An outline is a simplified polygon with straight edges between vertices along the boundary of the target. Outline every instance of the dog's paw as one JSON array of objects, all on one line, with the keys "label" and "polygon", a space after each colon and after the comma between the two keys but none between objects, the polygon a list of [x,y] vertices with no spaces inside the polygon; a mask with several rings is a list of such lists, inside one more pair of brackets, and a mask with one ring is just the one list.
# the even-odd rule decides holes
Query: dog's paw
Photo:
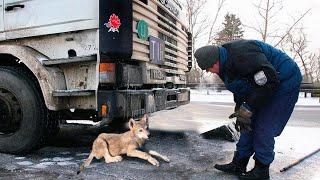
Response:
[{"label": "dog's paw", "polygon": [[122,161],[123,158],[120,156],[115,156],[114,158],[114,162],[118,162]]},{"label": "dog's paw", "polygon": [[169,163],[170,161],[170,159],[166,156],[162,156],[162,158],[164,161]]},{"label": "dog's paw", "polygon": [[148,157],[148,162],[155,166],[159,167],[159,162],[155,159],[151,157],[149,159]]},{"label": "dog's paw", "polygon": [[105,160],[106,163],[114,163],[122,161],[122,157],[120,156],[114,156],[116,157],[111,157]]}]

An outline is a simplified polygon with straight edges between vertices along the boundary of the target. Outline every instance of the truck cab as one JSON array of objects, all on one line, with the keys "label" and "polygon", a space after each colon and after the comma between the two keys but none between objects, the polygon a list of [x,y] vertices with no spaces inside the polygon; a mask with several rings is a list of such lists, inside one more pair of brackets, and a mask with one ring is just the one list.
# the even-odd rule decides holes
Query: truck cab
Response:
[{"label": "truck cab", "polygon": [[[28,152],[36,147],[48,137],[57,132],[58,120],[69,119],[90,119],[103,125],[131,117],[138,117],[144,114],[162,110],[174,108],[189,102],[190,98],[190,92],[186,85],[186,73],[191,67],[192,58],[191,35],[181,21],[181,7],[177,1],[173,0],[57,0],[53,1],[45,0],[0,0],[0,7],[0,42],[0,113],[1,117],[0,126],[0,151],[12,153]],[[12,143],[23,138],[25,143]]]}]

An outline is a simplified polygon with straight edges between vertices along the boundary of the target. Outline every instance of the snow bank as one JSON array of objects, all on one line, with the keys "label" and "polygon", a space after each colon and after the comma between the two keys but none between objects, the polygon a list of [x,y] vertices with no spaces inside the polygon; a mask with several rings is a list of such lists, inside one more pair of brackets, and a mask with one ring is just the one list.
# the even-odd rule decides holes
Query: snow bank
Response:
[{"label": "snow bank", "polygon": [[[207,90],[204,89],[200,90],[191,90],[191,101],[196,102],[215,102],[230,103],[234,103],[233,98],[233,96],[231,92],[226,90],[219,92],[211,90]],[[320,102],[319,98],[315,98],[310,96],[310,94],[307,95],[307,98],[304,97],[304,93],[300,93],[299,95],[299,99],[296,105],[305,106],[320,106]]]}]

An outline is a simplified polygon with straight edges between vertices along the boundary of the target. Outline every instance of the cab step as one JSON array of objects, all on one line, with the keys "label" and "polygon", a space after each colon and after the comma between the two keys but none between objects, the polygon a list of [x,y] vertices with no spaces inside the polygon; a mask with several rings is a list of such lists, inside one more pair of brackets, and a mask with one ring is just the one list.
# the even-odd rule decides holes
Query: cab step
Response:
[{"label": "cab step", "polygon": [[91,96],[95,94],[95,90],[83,90],[73,89],[71,90],[56,90],[52,92],[52,95],[55,97],[67,97],[84,96]]},{"label": "cab step", "polygon": [[78,63],[92,61],[96,61],[97,59],[98,58],[94,55],[92,56],[75,57],[69,58],[55,59],[43,60],[42,63],[43,65],[48,66],[58,65],[65,64],[74,63]]}]

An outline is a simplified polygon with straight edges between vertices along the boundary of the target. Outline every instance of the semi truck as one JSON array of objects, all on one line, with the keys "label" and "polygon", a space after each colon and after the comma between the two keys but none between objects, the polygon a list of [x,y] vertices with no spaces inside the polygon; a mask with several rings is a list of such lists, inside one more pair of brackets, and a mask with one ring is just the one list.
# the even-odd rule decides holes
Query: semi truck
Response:
[{"label": "semi truck", "polygon": [[135,118],[144,114],[173,108],[186,104],[190,101],[190,91],[186,86],[186,74],[192,66],[192,36],[188,31],[182,20],[181,5],[175,0],[25,0],[0,0],[0,138],[0,151],[14,154],[27,153],[39,147],[50,137],[58,133],[60,121],[68,119],[73,120],[88,119],[103,125],[131,117]]}]

